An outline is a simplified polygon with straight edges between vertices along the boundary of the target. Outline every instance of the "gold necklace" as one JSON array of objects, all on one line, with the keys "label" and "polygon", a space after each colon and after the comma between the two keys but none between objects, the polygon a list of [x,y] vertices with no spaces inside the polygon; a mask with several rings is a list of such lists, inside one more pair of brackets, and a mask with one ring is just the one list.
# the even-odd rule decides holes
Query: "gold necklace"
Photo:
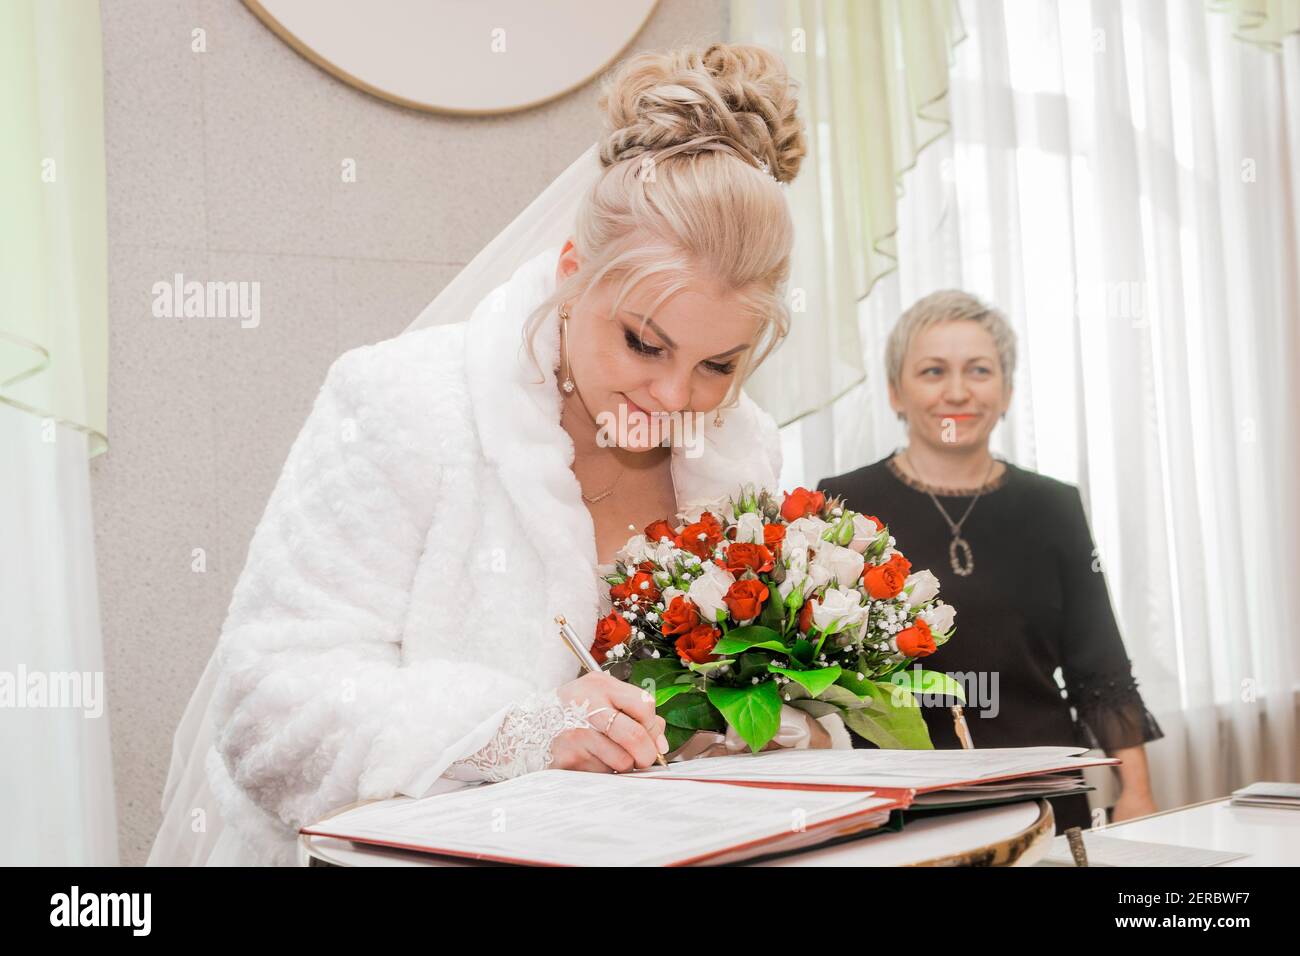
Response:
[{"label": "gold necklace", "polygon": [[[973,573],[974,565],[973,553],[969,543],[960,534],[961,528],[985,489],[996,465],[996,459],[991,457],[990,467],[983,482],[961,518],[955,523],[930,489],[929,483],[924,481],[919,474],[906,451],[905,452],[908,467],[922,484],[926,486],[925,490],[948,524],[953,536],[949,546],[950,564],[955,575],[966,577]],[[963,552],[963,559],[959,562],[958,551]]]},{"label": "gold necklace", "polygon": [[581,492],[582,499],[589,504],[595,504],[609,497],[614,491],[621,480],[624,471],[620,471],[619,475],[608,489],[593,496],[589,496],[585,492]]}]

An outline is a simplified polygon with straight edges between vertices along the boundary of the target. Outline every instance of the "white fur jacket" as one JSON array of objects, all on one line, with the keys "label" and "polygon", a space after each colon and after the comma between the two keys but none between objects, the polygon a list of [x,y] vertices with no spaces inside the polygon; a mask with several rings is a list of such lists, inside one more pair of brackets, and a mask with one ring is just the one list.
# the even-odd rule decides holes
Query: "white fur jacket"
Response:
[{"label": "white fur jacket", "polygon": [[[212,714],[217,736],[206,769],[224,824],[237,828],[260,862],[292,862],[296,828],[358,799],[422,794],[449,763],[471,751],[512,702],[578,677],[573,656],[557,635],[552,618],[563,612],[580,635],[593,635],[600,605],[593,525],[571,467],[573,444],[559,423],[561,407],[553,369],[558,363],[558,323],[553,314],[535,340],[544,382],[521,348],[525,315],[554,288],[558,246],[526,263],[464,323],[431,327],[347,352],[333,363],[257,528],[216,650],[219,670]],[[694,458],[674,447],[671,469],[681,509],[734,492],[744,481],[775,489],[782,461],[776,424],[746,396],[716,428],[707,414],[703,453]]]}]

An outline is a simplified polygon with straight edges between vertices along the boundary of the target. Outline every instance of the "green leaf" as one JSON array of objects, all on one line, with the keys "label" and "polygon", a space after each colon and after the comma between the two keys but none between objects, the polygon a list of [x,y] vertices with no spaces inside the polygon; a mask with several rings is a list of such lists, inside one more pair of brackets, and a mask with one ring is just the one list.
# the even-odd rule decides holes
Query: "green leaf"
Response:
[{"label": "green leaf", "polygon": [[749,683],[754,676],[766,676],[770,657],[763,653],[751,651],[741,654],[738,659],[737,664],[732,673],[737,684]]},{"label": "green leaf", "polygon": [[734,654],[756,647],[784,652],[789,651],[780,638],[780,634],[771,628],[760,625],[749,625],[733,629],[717,642],[712,652],[722,654]]},{"label": "green leaf", "polygon": [[825,701],[808,698],[790,700],[788,705],[805,711],[815,718],[818,718],[833,713],[842,715],[842,709],[834,704]]},{"label": "green leaf", "polygon": [[725,723],[722,716],[704,693],[692,688],[692,692],[676,695],[657,708],[657,712],[670,725],[691,730],[712,730],[720,732],[725,731]]},{"label": "green leaf", "polygon": [[676,684],[672,685],[656,685],[656,709],[679,694],[692,691],[694,688],[692,684]]},{"label": "green leaf", "polygon": [[774,682],[769,681],[743,688],[730,688],[710,685],[707,690],[708,698],[725,719],[750,746],[752,752],[757,753],[776,735],[780,727],[780,711],[782,704],[779,692]]},{"label": "green leaf", "polygon": [[834,684],[827,687],[818,695],[818,699],[833,703],[845,710],[880,708],[873,697],[860,695],[838,684]]},{"label": "green leaf", "polygon": [[798,699],[811,699],[813,695],[808,692],[807,688],[796,682],[792,681],[779,687],[783,702],[788,703]]},{"label": "green leaf", "polygon": [[770,592],[768,601],[765,603],[759,619],[760,624],[777,632],[781,631],[785,622],[784,605],[777,588],[773,586],[768,588]]},{"label": "green leaf", "polygon": [[856,672],[850,671],[843,671],[836,683],[861,697],[869,693],[867,685],[873,683],[868,679],[858,679]]},{"label": "green leaf", "polygon": [[678,727],[669,724],[665,726],[664,735],[668,742],[670,752],[678,749],[686,743],[696,732],[695,730]]},{"label": "green leaf", "polygon": [[845,711],[842,716],[847,727],[882,749],[921,750],[933,750],[934,746],[929,736],[927,727],[918,709],[903,708],[883,712],[864,710]]},{"label": "green leaf", "polygon": [[898,699],[910,701],[910,705],[895,705],[892,686],[869,682],[868,696],[879,706],[871,710],[846,710],[842,717],[849,728],[883,749],[930,750],[934,749],[920,708],[911,694],[900,694]]},{"label": "green leaf", "polygon": [[841,673],[841,669],[837,664],[818,669],[797,671],[768,664],[768,670],[788,677],[805,687],[813,697],[817,697],[829,686],[834,685]]},{"label": "green leaf", "polygon": [[922,693],[954,697],[965,703],[964,689],[961,684],[945,673],[916,668],[895,672],[888,682],[897,687],[908,690],[914,694]]},{"label": "green leaf", "polygon": [[814,647],[812,643],[805,639],[801,638],[796,640],[790,655],[801,663],[807,665],[811,663],[813,659],[813,651]]},{"label": "green leaf", "polygon": [[702,663],[688,662],[686,666],[693,672],[706,675],[727,665],[734,663],[734,659],[730,658],[723,658],[718,660]]},{"label": "green leaf", "polygon": [[663,658],[659,659],[641,659],[633,662],[628,680],[632,684],[639,687],[645,687],[645,681],[652,681],[656,693],[660,687],[681,683],[690,678],[690,672],[685,669],[678,658]]}]

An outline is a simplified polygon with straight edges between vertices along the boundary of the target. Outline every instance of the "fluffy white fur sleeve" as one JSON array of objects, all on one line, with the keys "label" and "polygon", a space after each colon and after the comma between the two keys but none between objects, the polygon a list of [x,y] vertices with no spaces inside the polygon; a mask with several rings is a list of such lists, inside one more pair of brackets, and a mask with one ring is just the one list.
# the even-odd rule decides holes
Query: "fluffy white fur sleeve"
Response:
[{"label": "fluffy white fur sleeve", "polygon": [[217,750],[236,784],[254,803],[295,829],[350,801],[393,796],[412,780],[462,755],[453,747],[495,713],[532,690],[519,679],[480,664],[447,659],[401,660],[401,635],[413,579],[433,513],[440,471],[428,450],[437,445],[419,432],[437,418],[410,402],[399,386],[404,372],[381,346],[352,350],[336,360],[293,447],[256,531],[218,644],[222,672],[217,693]]}]

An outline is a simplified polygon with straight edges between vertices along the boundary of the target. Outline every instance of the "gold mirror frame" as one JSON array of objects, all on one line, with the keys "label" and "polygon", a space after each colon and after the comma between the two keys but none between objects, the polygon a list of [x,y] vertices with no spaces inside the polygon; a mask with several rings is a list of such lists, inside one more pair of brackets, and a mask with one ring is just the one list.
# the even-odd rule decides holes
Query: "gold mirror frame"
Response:
[{"label": "gold mirror frame", "polygon": [[[397,105],[436,114],[478,116],[508,114],[542,105],[581,87],[616,61],[649,20],[658,0],[550,0],[544,5],[531,0],[477,0],[472,4],[448,0],[245,0],[244,5],[284,42],[311,63],[357,89]],[[511,55],[512,48],[520,54],[508,72],[491,58]],[[429,34],[439,39],[426,50],[417,48],[411,38]],[[383,48],[384,36],[393,38],[388,50]],[[481,36],[482,46],[465,41]]]}]

